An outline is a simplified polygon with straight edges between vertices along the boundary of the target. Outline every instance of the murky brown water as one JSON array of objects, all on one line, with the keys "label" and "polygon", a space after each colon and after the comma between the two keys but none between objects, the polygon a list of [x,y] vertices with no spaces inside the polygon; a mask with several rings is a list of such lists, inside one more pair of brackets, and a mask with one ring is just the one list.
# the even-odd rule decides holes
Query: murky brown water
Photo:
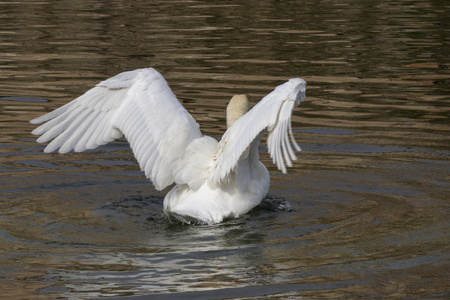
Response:
[{"label": "murky brown water", "polygon": [[[449,229],[450,109],[449,4],[444,1],[245,1],[106,1],[43,1],[0,1],[0,297],[15,299],[87,298],[148,295],[169,299],[196,299],[252,297],[293,298],[449,298]],[[30,134],[33,127],[28,121],[71,100],[100,81],[123,71],[152,66],[162,73],[185,106],[199,122],[204,133],[220,138],[225,128],[225,104],[234,93],[246,93],[254,103],[288,78],[301,77],[308,81],[307,97],[293,117],[296,138],[304,150],[287,176],[279,174],[265,153],[262,157],[272,175],[271,195],[262,205],[244,217],[215,226],[193,226],[171,225],[162,215],[163,192],[156,192],[140,171],[125,141],[119,141],[87,153],[47,155]]]}]

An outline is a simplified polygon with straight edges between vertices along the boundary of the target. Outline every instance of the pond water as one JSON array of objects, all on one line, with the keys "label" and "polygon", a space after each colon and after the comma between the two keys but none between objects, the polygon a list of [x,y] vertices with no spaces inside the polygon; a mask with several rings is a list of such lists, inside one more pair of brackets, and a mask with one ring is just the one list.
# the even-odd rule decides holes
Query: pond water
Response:
[{"label": "pond water", "polygon": [[[448,299],[449,291],[450,107],[449,2],[427,0],[381,1],[213,1],[192,0],[166,1],[41,1],[0,1],[0,298],[23,299],[78,299],[115,297],[179,299],[271,298],[275,299],[346,298],[419,298]],[[293,113],[294,134],[303,150],[287,175],[282,175],[270,161],[263,143],[261,158],[271,173],[271,190],[261,205],[246,215],[215,226],[171,224],[163,215],[162,204],[166,191],[157,192],[138,167],[126,141],[121,140],[85,153],[46,154],[30,133],[35,127],[27,121],[69,102],[99,82],[122,71],[152,66],[163,74],[182,103],[199,123],[203,133],[220,139],[225,130],[225,107],[232,94],[246,93],[254,104],[287,78],[302,77],[308,82],[305,102]]]}]

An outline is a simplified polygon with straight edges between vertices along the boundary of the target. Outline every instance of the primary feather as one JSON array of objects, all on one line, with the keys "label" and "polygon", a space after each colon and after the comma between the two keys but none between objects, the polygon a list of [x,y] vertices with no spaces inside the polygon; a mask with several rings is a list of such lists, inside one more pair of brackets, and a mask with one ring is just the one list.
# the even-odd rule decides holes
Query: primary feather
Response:
[{"label": "primary feather", "polygon": [[32,120],[33,124],[45,123],[37,128],[32,133],[40,136],[37,141],[43,143],[52,140],[43,151],[49,153],[57,150],[63,154],[73,150],[79,152],[89,149],[93,149],[123,136],[128,140],[141,169],[153,183],[157,189],[161,190],[173,183],[176,184],[164,199],[164,208],[167,213],[181,217],[189,217],[208,223],[217,223],[230,216],[237,216],[247,212],[261,201],[268,191],[269,179],[267,169],[259,162],[258,147],[263,131],[268,130],[268,148],[274,163],[284,173],[296,158],[294,150],[300,150],[293,137],[291,126],[292,111],[305,97],[305,81],[301,79],[292,79],[276,88],[246,114],[248,103],[245,96],[237,96],[230,103],[228,109],[229,127],[220,142],[210,137],[202,136],[197,123],[177,99],[161,74],[150,68],[121,73],[104,81],[71,102],[47,114]]}]

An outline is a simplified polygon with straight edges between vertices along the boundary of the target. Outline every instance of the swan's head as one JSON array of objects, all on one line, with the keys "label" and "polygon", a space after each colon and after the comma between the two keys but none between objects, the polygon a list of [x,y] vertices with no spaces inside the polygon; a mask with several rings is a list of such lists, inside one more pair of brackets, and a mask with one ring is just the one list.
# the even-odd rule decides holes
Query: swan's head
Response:
[{"label": "swan's head", "polygon": [[234,96],[233,96],[229,103],[227,107],[227,128],[231,127],[232,124],[249,110],[249,102],[246,96],[244,95],[236,95]]}]

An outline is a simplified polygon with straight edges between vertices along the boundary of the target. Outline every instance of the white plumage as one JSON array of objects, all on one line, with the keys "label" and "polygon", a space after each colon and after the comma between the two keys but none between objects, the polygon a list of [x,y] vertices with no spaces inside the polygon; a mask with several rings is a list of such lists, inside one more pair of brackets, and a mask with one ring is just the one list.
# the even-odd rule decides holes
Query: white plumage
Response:
[{"label": "white plumage", "polygon": [[268,149],[273,161],[282,172],[286,174],[286,166],[291,166],[296,157],[291,145],[300,150],[292,135],[291,116],[293,109],[304,99],[306,83],[303,79],[292,79],[276,88],[249,111],[247,98],[242,95],[233,97],[227,109],[228,128],[220,142],[201,134],[198,124],[177,99],[161,74],[150,68],[121,73],[104,81],[71,102],[47,114],[32,120],[33,125],[46,122],[31,133],[40,136],[37,141],[43,143],[52,140],[43,151],[65,153],[72,150],[79,152],[105,144],[123,136],[128,140],[141,169],[159,191],[174,183],[176,184],[164,199],[164,212],[185,220],[193,218],[209,224],[222,222],[225,218],[236,217],[247,212],[260,203],[267,193],[270,181],[268,171],[259,160],[258,147],[264,130],[268,130]]}]

